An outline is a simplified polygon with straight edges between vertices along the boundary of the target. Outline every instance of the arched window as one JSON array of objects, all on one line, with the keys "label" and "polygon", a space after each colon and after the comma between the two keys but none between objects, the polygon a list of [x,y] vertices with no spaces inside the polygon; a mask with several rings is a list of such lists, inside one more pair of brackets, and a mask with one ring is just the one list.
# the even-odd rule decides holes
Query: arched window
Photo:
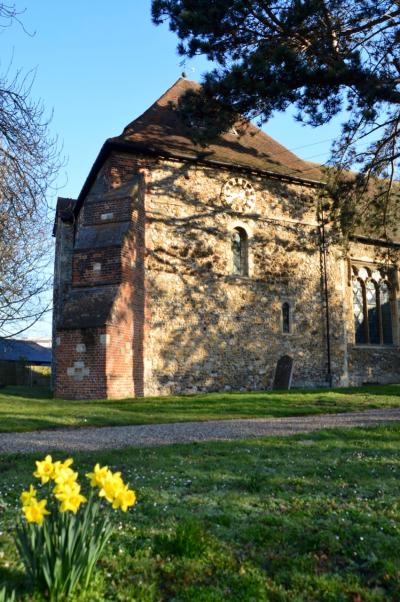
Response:
[{"label": "arched window", "polygon": [[392,345],[393,343],[391,291],[387,282],[383,280],[384,276],[377,269],[373,271],[370,269],[352,267],[356,276],[353,281],[353,310],[354,320],[355,344]]},{"label": "arched window", "polygon": [[232,254],[233,264],[233,274],[238,275],[244,276],[248,276],[248,239],[246,231],[242,228],[239,227],[234,229],[232,234],[231,241]]},{"label": "arched window", "polygon": [[391,305],[390,298],[390,291],[386,281],[380,285],[380,306],[381,314],[382,334],[383,344],[393,344],[392,319]]},{"label": "arched window", "polygon": [[282,313],[282,332],[285,333],[290,333],[291,331],[290,309],[290,306],[288,302],[284,302],[281,309]]},{"label": "arched window", "polygon": [[355,279],[353,283],[353,306],[354,318],[355,340],[356,344],[361,344],[366,343],[366,336],[364,324],[364,288],[363,283],[359,279]]},{"label": "arched window", "polygon": [[378,288],[375,282],[370,280],[365,284],[366,294],[366,300],[368,320],[369,342],[372,344],[380,344],[379,326],[378,309],[378,304],[377,300],[379,300]]}]

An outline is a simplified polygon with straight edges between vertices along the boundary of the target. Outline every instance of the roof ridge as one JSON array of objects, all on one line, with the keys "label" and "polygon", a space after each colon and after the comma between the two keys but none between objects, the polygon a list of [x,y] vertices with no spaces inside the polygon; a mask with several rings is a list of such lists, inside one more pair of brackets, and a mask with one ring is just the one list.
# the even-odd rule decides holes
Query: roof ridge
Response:
[{"label": "roof ridge", "polygon": [[175,82],[154,101],[144,112],[139,115],[125,126],[121,134],[114,138],[119,138],[124,135],[129,128],[136,122],[143,118],[146,114],[152,110],[154,106],[159,104],[162,99],[168,95],[174,88],[182,82],[186,82],[190,85],[188,87],[192,86],[193,87],[201,87],[200,83],[194,80],[190,80],[181,76],[175,81]]}]

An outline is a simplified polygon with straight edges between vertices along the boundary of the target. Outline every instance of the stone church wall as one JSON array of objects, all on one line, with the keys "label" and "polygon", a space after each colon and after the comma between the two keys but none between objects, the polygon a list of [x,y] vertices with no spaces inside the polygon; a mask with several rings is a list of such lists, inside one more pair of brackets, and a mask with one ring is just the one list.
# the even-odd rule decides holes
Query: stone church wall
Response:
[{"label": "stone church wall", "polygon": [[[148,336],[145,347],[145,395],[183,391],[265,389],[271,387],[277,360],[287,353],[295,359],[292,386],[327,386],[326,341],[320,263],[319,242],[314,191],[308,188],[226,170],[165,161],[150,169],[146,203],[148,224],[146,234],[148,254],[146,269],[146,282],[149,310]],[[244,178],[254,187],[256,200],[251,210],[228,207],[220,194],[226,181],[235,177]],[[234,227],[245,228],[249,238],[249,277],[232,275],[231,237]],[[283,302],[289,302],[292,325],[290,334],[282,334],[281,309]]]},{"label": "stone church wall", "polygon": [[[328,386],[327,327],[322,255],[320,249],[320,234],[316,217],[316,194],[314,188],[221,167],[207,167],[194,163],[113,153],[101,170],[85,202],[78,219],[73,250],[69,254],[69,282],[62,284],[66,301],[56,314],[56,396],[78,398],[124,397],[201,391],[266,389],[272,386],[277,360],[285,354],[294,359],[292,387]],[[399,374],[398,348],[361,349],[354,345],[351,280],[348,273],[348,262],[341,249],[330,247],[326,256],[329,307],[331,382],[335,385],[360,384],[364,382],[391,382]],[[244,228],[248,237],[249,276],[233,275],[231,237],[235,228]],[[252,206],[229,202],[224,192],[227,181],[246,183],[254,192]],[[291,328],[288,334],[282,328],[282,303],[289,303]],[[371,257],[371,247],[356,247],[352,252]]]}]

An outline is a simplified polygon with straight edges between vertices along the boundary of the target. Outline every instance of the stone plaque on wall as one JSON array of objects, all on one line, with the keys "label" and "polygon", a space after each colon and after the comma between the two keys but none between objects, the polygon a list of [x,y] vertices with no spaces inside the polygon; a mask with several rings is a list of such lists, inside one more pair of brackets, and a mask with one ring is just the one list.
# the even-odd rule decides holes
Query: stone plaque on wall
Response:
[{"label": "stone plaque on wall", "polygon": [[290,389],[292,377],[293,369],[293,358],[287,355],[283,355],[278,361],[276,366],[274,379],[273,384],[273,389]]}]

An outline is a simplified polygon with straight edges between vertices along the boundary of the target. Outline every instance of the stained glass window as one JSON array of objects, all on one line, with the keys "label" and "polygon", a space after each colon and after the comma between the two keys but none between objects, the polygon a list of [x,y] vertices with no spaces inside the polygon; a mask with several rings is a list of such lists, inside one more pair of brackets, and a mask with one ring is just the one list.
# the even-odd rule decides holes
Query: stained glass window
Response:
[{"label": "stained glass window", "polygon": [[290,307],[288,302],[284,302],[282,305],[282,332],[285,333],[290,333]]},{"label": "stained glass window", "polygon": [[380,303],[381,309],[382,331],[383,344],[393,344],[392,323],[391,307],[390,298],[390,291],[388,285],[384,282],[380,287]]},{"label": "stained glass window", "polygon": [[363,285],[357,278],[353,283],[353,304],[354,318],[355,338],[355,342],[359,344],[366,343],[365,331],[364,324],[364,308],[363,289]]},{"label": "stained glass window", "polygon": [[244,229],[240,228],[235,228],[232,234],[231,243],[233,263],[233,274],[244,276],[248,276],[248,252],[247,235]]}]

